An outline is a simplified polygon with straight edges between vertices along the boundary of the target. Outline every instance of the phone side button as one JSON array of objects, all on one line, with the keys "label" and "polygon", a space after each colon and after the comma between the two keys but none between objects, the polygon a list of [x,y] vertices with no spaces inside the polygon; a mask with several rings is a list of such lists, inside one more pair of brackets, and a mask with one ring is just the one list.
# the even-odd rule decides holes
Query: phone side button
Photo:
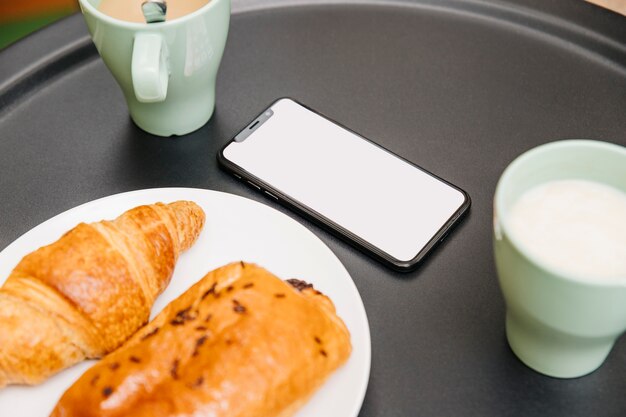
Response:
[{"label": "phone side button", "polygon": [[277,197],[271,193],[267,191],[265,191],[265,194],[275,200],[278,201],[278,197]]},{"label": "phone side button", "polygon": [[252,181],[247,181],[248,184],[254,188],[260,191],[261,191],[261,188],[257,185],[251,182]]}]

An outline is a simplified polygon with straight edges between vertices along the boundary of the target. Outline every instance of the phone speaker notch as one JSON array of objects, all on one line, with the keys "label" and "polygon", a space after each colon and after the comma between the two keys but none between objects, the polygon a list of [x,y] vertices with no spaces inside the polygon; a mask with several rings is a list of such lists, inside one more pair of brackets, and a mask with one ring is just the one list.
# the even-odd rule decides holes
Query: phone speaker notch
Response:
[{"label": "phone speaker notch", "polygon": [[244,141],[257,129],[270,118],[272,117],[274,113],[272,109],[268,109],[257,118],[246,128],[242,131],[236,136],[235,135],[234,141],[240,143]]}]

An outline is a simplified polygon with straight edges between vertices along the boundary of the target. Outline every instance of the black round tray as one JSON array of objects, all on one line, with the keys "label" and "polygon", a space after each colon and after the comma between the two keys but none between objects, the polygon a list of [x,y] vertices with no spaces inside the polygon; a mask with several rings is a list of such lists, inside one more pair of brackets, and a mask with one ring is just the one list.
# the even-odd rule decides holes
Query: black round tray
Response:
[{"label": "black round tray", "polygon": [[[229,39],[218,80],[216,113],[207,125],[186,137],[163,139],[142,132],[131,122],[120,90],[98,56],[80,15],[72,16],[21,41],[0,54],[0,249],[40,222],[74,206],[107,195],[141,188],[183,186],[221,190],[260,200],[296,218],[322,238],[344,263],[360,290],[370,321],[373,351],[371,377],[361,416],[626,416],[626,341],[622,337],[600,370],[580,379],[560,380],[539,375],[522,364],[510,351],[504,335],[504,304],[497,282],[491,247],[492,197],[497,179],[507,164],[521,152],[545,142],[567,138],[601,139],[626,145],[626,18],[581,1],[312,1],[234,1]],[[218,169],[215,152],[268,103],[281,96],[292,96],[468,191],[474,201],[471,213],[417,271],[407,274],[393,273],[312,224],[251,191]]]}]

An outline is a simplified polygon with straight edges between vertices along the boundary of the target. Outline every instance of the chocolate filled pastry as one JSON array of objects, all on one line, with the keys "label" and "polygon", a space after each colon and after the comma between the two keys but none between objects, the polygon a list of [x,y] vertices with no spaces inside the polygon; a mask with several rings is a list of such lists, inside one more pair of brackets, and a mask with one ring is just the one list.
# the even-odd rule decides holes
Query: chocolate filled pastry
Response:
[{"label": "chocolate filled pastry", "polygon": [[211,272],[171,303],[151,322],[134,335],[127,343],[86,372],[63,396],[52,413],[53,417],[104,417],[131,416],[135,417],[196,416],[227,417],[288,417],[293,415],[339,366],[346,362],[351,352],[350,335],[329,298],[302,281],[283,281],[262,268],[242,262],[228,265]]},{"label": "chocolate filled pastry", "polygon": [[133,208],[112,221],[103,221],[89,224],[81,223],[63,235],[60,239],[25,256],[14,269],[0,290],[0,387],[9,384],[36,384],[61,370],[88,358],[99,358],[116,349],[149,320],[151,308],[156,298],[168,285],[179,255],[194,243],[204,225],[205,215],[200,206],[188,201],[179,201],[171,204],[154,204]]}]

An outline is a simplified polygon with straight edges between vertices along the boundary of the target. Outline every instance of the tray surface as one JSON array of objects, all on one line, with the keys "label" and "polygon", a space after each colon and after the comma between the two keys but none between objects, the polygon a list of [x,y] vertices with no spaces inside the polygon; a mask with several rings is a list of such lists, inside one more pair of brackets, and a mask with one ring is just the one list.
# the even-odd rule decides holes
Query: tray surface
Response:
[{"label": "tray surface", "polygon": [[[545,142],[568,138],[598,139],[626,145],[626,18],[582,2],[498,1],[234,1],[230,33],[218,80],[216,113],[208,124],[185,138],[157,139],[133,126],[121,93],[91,44],[82,17],[76,14],[0,52],[0,249],[42,221],[79,204],[111,194],[143,188],[177,186],[207,188],[243,195],[274,207],[303,223],[329,245],[346,267],[360,291],[370,322],[372,345],[371,378],[360,416],[528,416],[626,415],[626,338],[620,339],[599,371],[575,380],[558,380],[542,376],[525,367],[510,351],[504,333],[504,303],[498,287],[491,247],[492,197],[498,177],[507,164],[521,152]],[[254,193],[218,169],[215,157],[218,149],[267,104],[279,96],[292,96],[468,191],[474,201],[470,214],[417,271],[406,274],[392,272],[300,217]]]}]

